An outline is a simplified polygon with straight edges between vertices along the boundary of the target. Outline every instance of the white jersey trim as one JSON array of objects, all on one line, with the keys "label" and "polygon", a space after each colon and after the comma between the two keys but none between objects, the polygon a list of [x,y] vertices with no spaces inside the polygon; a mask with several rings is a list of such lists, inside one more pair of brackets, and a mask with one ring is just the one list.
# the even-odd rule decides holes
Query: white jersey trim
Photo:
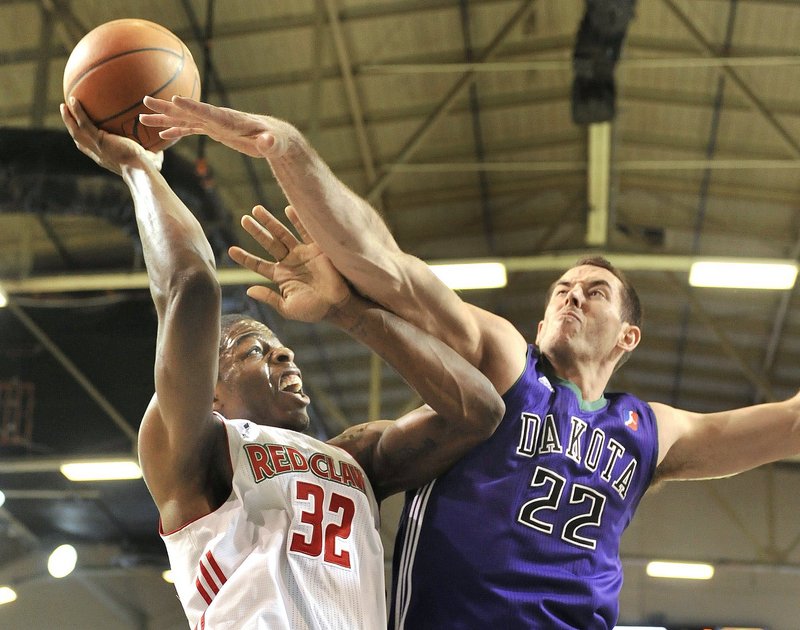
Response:
[{"label": "white jersey trim", "polygon": [[412,500],[408,512],[402,548],[403,552],[399,565],[397,577],[398,582],[396,590],[395,609],[395,630],[404,630],[406,617],[412,594],[412,576],[415,557],[421,529],[430,496],[436,480],[433,481],[419,489]]}]

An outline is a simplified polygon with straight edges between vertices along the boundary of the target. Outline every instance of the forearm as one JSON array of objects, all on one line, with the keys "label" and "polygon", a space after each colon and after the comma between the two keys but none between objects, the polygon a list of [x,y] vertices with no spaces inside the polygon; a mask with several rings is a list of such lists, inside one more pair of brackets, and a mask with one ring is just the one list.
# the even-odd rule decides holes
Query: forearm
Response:
[{"label": "forearm", "polygon": [[273,172],[308,232],[342,275],[364,296],[443,341],[474,364],[479,365],[482,358],[475,354],[481,332],[473,315],[458,295],[443,284],[423,261],[401,251],[385,224],[374,208],[340,181],[297,130],[281,121],[275,121],[282,136],[283,149],[269,159]]},{"label": "forearm", "polygon": [[158,317],[157,345],[155,363],[155,384],[158,401],[159,416],[168,434],[178,435],[189,430],[201,441],[203,432],[210,431],[209,417],[217,371],[221,291],[216,277],[213,252],[198,221],[170,188],[156,168],[147,163],[122,169],[122,175],[133,196],[137,222],[152,294]]},{"label": "forearm", "polygon": [[271,168],[287,199],[294,207],[308,231],[341,273],[362,293],[375,299],[388,284],[398,285],[394,258],[401,253],[391,233],[375,209],[337,178],[298,130],[282,121],[274,121],[276,135],[280,136],[285,149],[268,158]]},{"label": "forearm", "polygon": [[427,404],[446,420],[459,422],[464,431],[478,431],[484,434],[491,433],[502,415],[502,400],[488,379],[447,345],[395,315],[354,295],[347,302],[330,311],[326,319],[346,332],[356,340],[366,345],[393,367]]},{"label": "forearm", "polygon": [[214,254],[199,222],[172,190],[159,172],[152,164],[145,162],[139,167],[124,167],[122,175],[131,192],[134,202],[138,229],[141,240],[145,262],[154,296],[171,294],[176,282],[186,278],[187,274],[194,272],[213,274],[215,266]]}]

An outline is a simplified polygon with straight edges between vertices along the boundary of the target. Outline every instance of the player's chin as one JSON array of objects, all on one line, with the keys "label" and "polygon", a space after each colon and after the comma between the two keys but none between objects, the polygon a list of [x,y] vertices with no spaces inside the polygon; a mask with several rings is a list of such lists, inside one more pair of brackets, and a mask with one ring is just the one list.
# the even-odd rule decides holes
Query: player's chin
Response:
[{"label": "player's chin", "polygon": [[284,428],[299,432],[304,432],[310,427],[310,419],[305,409],[288,415]]},{"label": "player's chin", "polygon": [[279,391],[278,396],[280,403],[288,409],[305,409],[310,403],[310,398],[303,392]]},{"label": "player's chin", "polygon": [[310,423],[310,419],[308,413],[309,398],[304,395],[296,395],[282,397],[281,403],[283,420],[280,425],[285,428],[297,431],[305,431],[308,427]]}]

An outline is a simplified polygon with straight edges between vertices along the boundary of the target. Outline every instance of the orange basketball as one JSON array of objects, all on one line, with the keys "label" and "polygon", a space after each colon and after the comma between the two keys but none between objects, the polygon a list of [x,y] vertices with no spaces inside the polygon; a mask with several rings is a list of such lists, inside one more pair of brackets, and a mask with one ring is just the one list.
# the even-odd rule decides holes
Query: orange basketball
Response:
[{"label": "orange basketball", "polygon": [[141,126],[137,114],[150,112],[141,102],[145,95],[168,99],[175,95],[200,98],[200,80],[198,70],[189,49],[175,34],[158,24],[140,19],[120,19],[100,25],[84,36],[74,48],[67,62],[63,79],[65,103],[70,96],[76,97],[94,123],[108,132],[132,138],[151,151],[161,150],[171,143],[158,137],[159,128]]}]

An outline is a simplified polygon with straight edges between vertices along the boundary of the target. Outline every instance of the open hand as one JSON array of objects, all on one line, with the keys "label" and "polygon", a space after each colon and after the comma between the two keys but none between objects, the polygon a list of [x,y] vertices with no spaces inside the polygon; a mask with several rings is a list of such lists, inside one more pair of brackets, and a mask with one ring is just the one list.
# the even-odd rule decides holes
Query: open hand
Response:
[{"label": "open hand", "polygon": [[89,118],[83,109],[79,101],[72,97],[68,106],[62,103],[60,107],[61,116],[78,149],[93,160],[99,165],[117,174],[121,174],[123,166],[142,167],[147,161],[160,170],[163,160],[163,152],[155,153],[148,151],[131,139],[109,133],[96,127]]},{"label": "open hand", "polygon": [[252,157],[279,157],[286,153],[292,140],[301,137],[298,131],[288,123],[268,116],[251,114],[228,108],[219,107],[184,97],[176,96],[170,101],[146,96],[143,103],[155,113],[149,114],[140,114],[139,119],[144,126],[165,127],[159,134],[162,139],[177,140],[185,136],[203,134],[227,146]]},{"label": "open hand", "polygon": [[289,319],[308,322],[316,322],[325,318],[333,311],[342,307],[351,298],[351,291],[340,274],[308,234],[291,206],[287,208],[287,215],[302,239],[298,239],[261,205],[253,207],[252,215],[245,215],[242,219],[242,227],[275,259],[273,263],[236,246],[229,248],[230,257],[240,265],[257,273],[276,284],[276,291],[264,286],[251,286],[247,291],[248,296],[271,306],[283,316]]}]

